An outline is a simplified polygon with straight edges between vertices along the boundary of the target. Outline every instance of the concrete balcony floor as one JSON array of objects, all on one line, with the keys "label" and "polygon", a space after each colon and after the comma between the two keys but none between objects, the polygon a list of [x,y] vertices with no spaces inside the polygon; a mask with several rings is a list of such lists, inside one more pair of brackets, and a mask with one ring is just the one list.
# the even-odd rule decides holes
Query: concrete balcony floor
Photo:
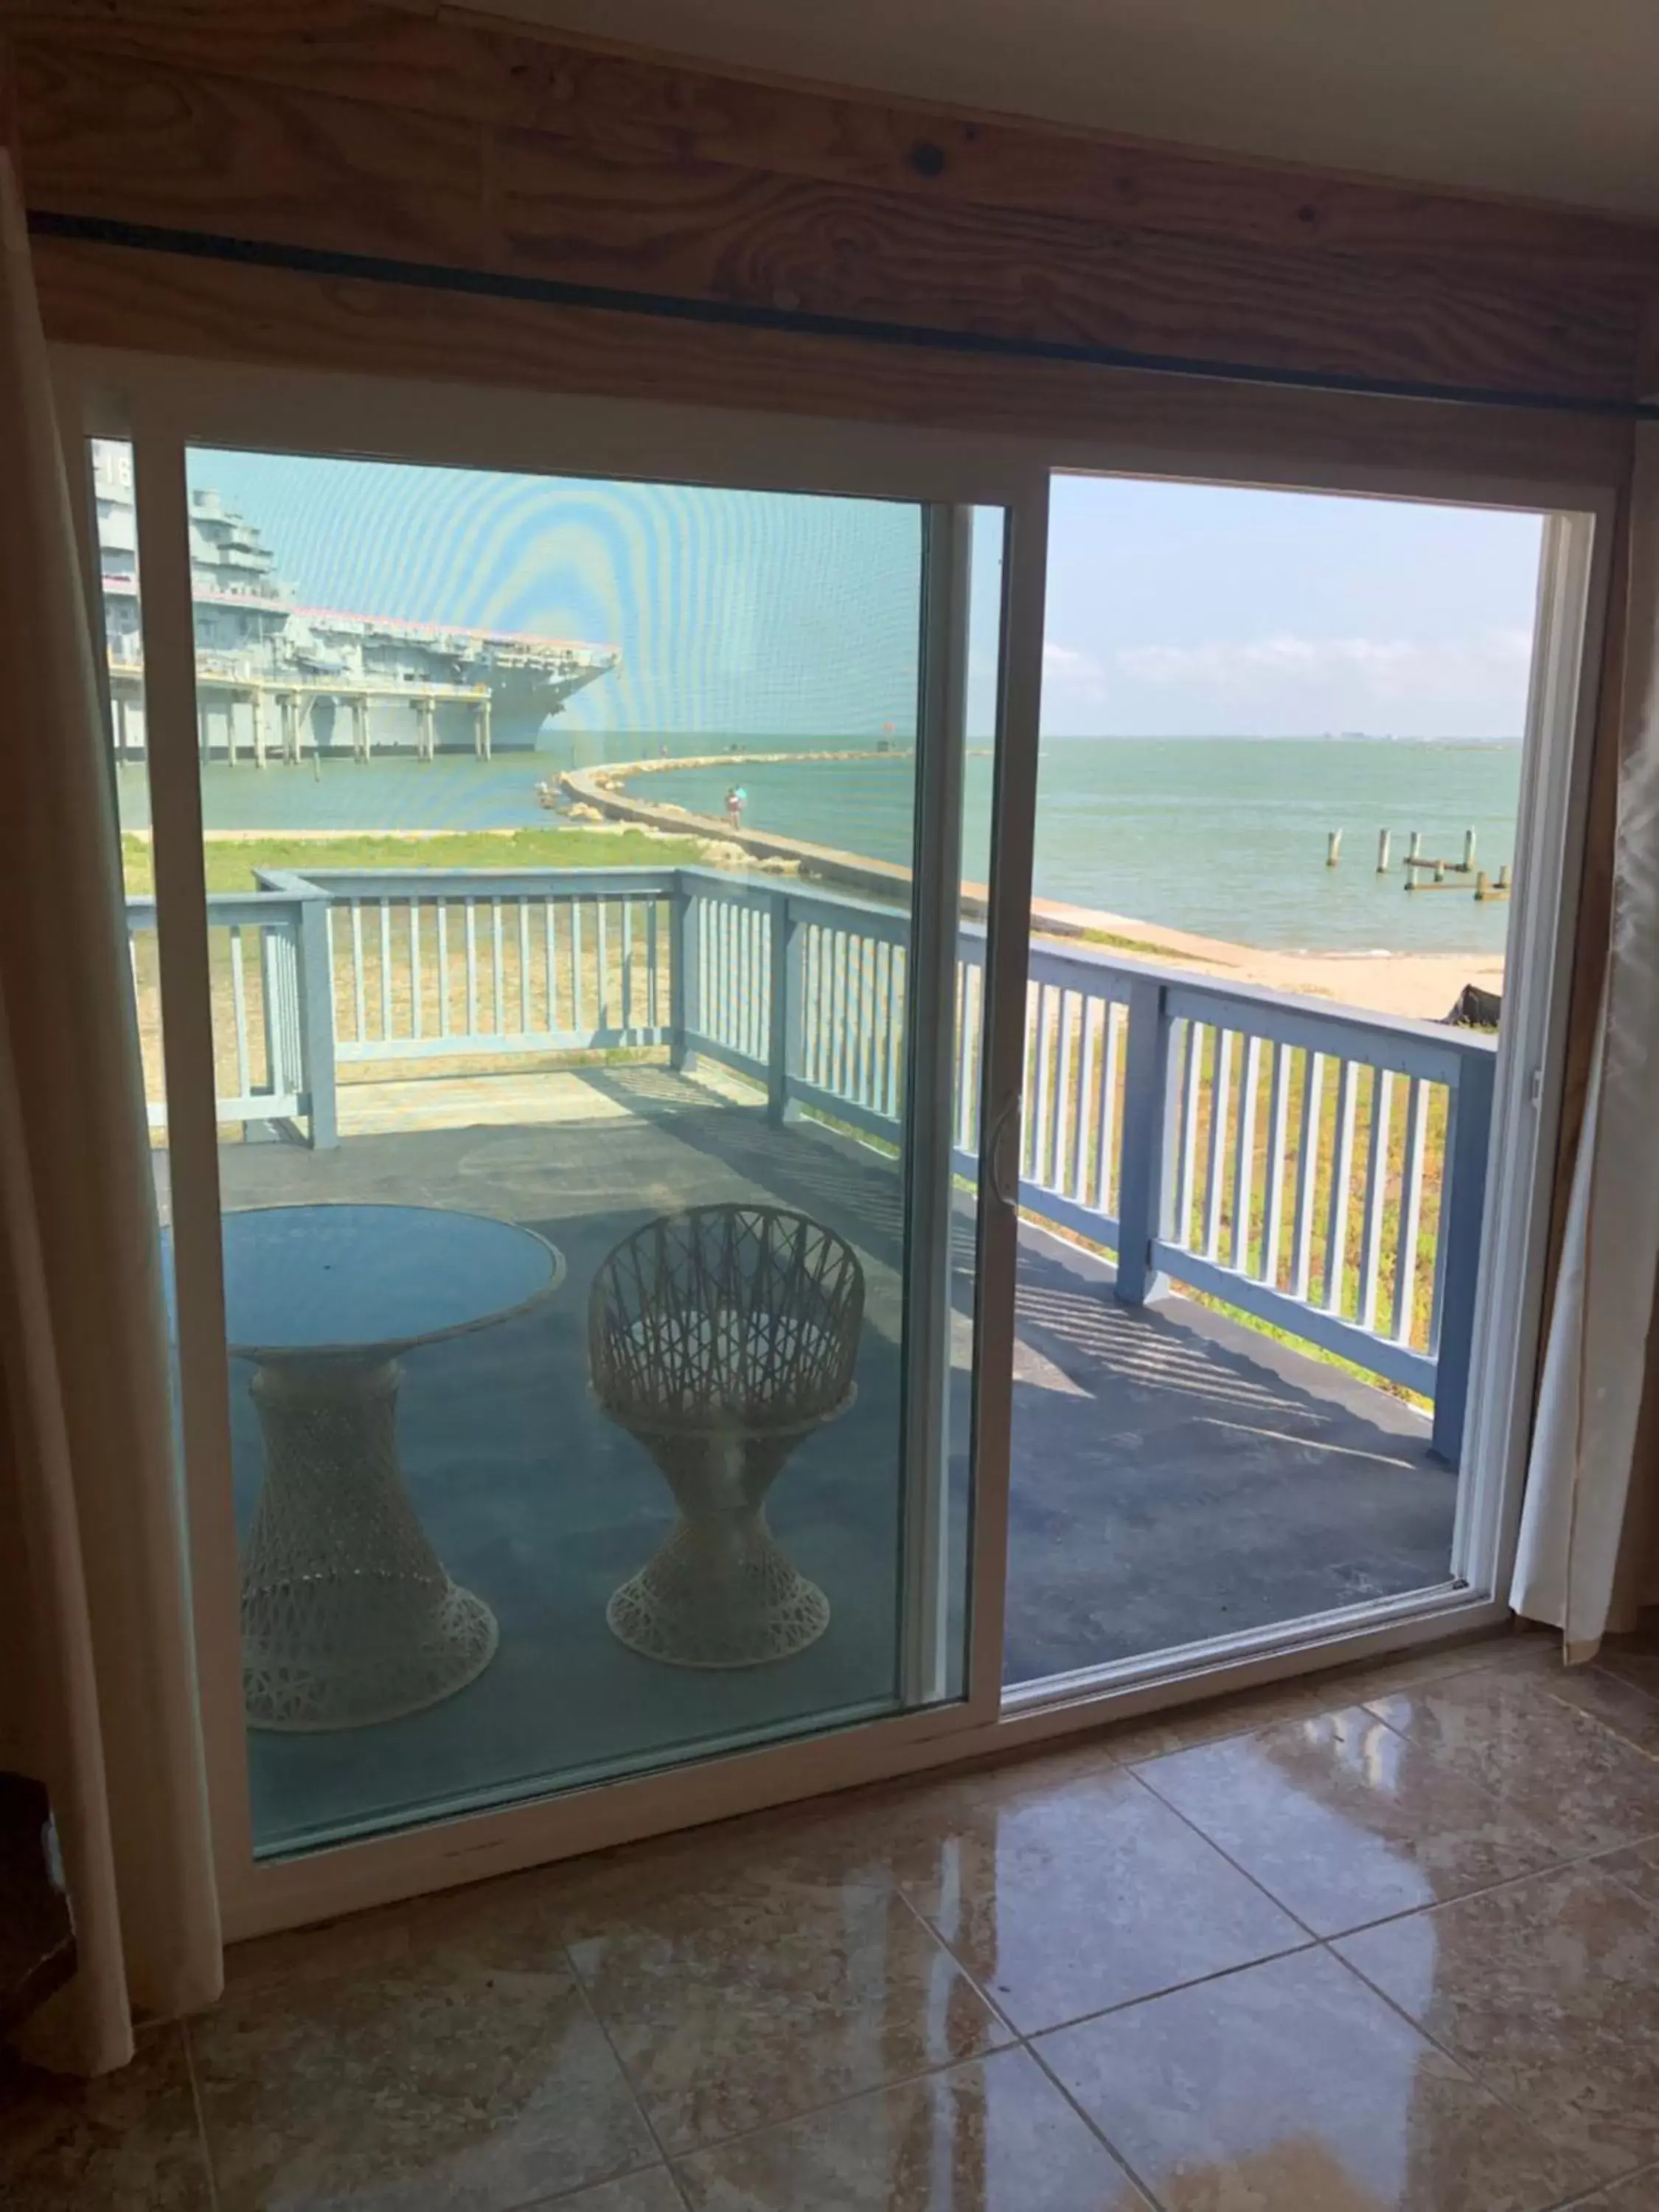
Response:
[{"label": "concrete balcony floor", "polygon": [[[343,1084],[338,1150],[234,1141],[220,1156],[225,1207],[355,1200],[453,1207],[526,1223],[559,1247],[568,1271],[557,1297],[537,1312],[406,1355],[399,1409],[400,1455],[416,1507],[453,1578],[487,1601],[501,1627],[496,1659],[470,1688],[411,1718],[349,1733],[251,1737],[256,1830],[262,1846],[279,1850],[465,1805],[890,1708],[897,1697],[902,1281],[899,1177],[890,1158],[812,1122],[771,1127],[750,1087],[716,1072],[617,1067]],[[1176,1296],[1139,1311],[1115,1304],[1109,1262],[1030,1226],[1020,1249],[1005,1680],[1013,1684],[1437,1583],[1447,1578],[1456,1477],[1427,1455],[1427,1419],[1395,1397]],[[799,1207],[848,1237],[866,1269],[866,1314],[855,1405],[797,1450],[773,1491],[769,1519],[785,1551],[830,1597],[832,1622],[820,1642],[792,1660],[733,1674],[665,1668],[629,1652],[607,1631],[605,1600],[667,1534],[673,1513],[662,1479],[639,1444],[599,1413],[587,1389],[586,1310],[592,1275],[612,1245],[654,1214],[724,1200]],[[957,1221],[951,1407],[954,1552],[963,1559],[971,1362],[972,1221]],[[233,1454],[239,1518],[245,1527],[262,1479],[262,1443],[243,1362],[233,1375]]]}]

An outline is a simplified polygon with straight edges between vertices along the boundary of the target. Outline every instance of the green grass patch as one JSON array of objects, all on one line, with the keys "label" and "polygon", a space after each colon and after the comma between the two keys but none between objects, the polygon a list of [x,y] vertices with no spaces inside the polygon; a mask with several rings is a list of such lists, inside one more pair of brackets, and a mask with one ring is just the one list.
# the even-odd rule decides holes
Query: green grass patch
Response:
[{"label": "green grass patch", "polygon": [[1191,961],[1197,957],[1163,945],[1108,931],[1093,929],[1061,935],[1036,931],[1032,933],[1044,937],[1045,941],[1060,947],[1080,943],[1121,952],[1168,961]]},{"label": "green grass patch", "polygon": [[[701,865],[705,851],[701,839],[658,839],[634,830],[598,831],[576,828],[534,828],[509,833],[447,832],[421,837],[359,836],[327,838],[277,835],[256,838],[206,836],[204,843],[208,890],[234,892],[254,889],[256,868],[344,869],[608,867],[668,867]],[[154,890],[153,857],[149,838],[128,834],[122,840],[125,887],[129,895],[145,896]]]}]

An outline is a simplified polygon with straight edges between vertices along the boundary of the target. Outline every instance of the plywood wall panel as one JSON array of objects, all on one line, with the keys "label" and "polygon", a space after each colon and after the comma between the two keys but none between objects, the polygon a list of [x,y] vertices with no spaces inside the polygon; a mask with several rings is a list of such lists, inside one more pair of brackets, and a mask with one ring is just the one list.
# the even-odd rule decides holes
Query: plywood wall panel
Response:
[{"label": "plywood wall panel", "polygon": [[661,61],[594,52],[493,22],[335,0],[125,1],[120,7],[14,0],[25,189],[31,206],[408,259],[649,286],[689,298],[742,302],[1288,368],[1612,398],[1632,392],[1659,264],[1654,234],[1638,226],[1122,144],[1003,120],[941,114],[807,88],[769,86]]},{"label": "plywood wall panel", "polygon": [[1486,268],[1653,273],[1659,266],[1659,238],[1650,228],[1614,218],[1122,141],[1082,131],[773,82],[592,46],[459,7],[392,8],[346,0],[9,0],[4,15],[20,38],[142,57],[440,114],[562,132],[615,150],[670,152],[943,200],[1023,209],[1132,228],[1191,232],[1304,251],[1431,254]]}]

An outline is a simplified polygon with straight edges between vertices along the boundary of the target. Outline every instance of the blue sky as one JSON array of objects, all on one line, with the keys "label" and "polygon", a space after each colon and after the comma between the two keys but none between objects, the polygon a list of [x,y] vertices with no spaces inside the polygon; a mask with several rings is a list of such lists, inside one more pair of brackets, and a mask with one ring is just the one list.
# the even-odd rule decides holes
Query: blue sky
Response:
[{"label": "blue sky", "polygon": [[[620,645],[624,665],[572,702],[570,725],[586,728],[865,735],[914,728],[920,537],[919,510],[898,504],[527,477],[252,454],[198,452],[190,458],[192,484],[214,487],[258,524],[302,602]],[[1519,738],[1524,708],[1540,528],[1534,516],[1231,489],[1071,477],[1053,488],[1043,707],[1044,735],[1302,735],[1342,729],[1404,736]],[[988,729],[994,671],[997,581],[993,562],[976,561],[970,714],[976,734]]]},{"label": "blue sky", "polygon": [[1052,487],[1043,716],[1045,734],[1314,735],[1342,729],[1401,736],[1519,738],[1522,730],[1540,546],[1539,517],[1387,501],[1101,478],[1060,477]]}]

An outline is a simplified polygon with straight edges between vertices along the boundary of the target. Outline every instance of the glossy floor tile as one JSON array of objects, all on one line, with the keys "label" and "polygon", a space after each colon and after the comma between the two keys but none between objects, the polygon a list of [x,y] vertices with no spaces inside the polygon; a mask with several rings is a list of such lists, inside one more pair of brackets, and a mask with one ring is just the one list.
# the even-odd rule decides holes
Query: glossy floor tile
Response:
[{"label": "glossy floor tile", "polygon": [[1659,2212],[1659,2167],[1633,2177],[1572,2206],[1571,2212]]},{"label": "glossy floor tile", "polygon": [[1537,1838],[1551,1860],[1575,1856],[1632,1842],[1659,1830],[1659,1764],[1636,1740],[1647,1734],[1659,1751],[1659,1705],[1639,1691],[1592,1668],[1513,1674],[1493,1668],[1428,1683],[1371,1702],[1369,1709],[1433,1757],[1437,1768],[1470,1780],[1507,1817]]},{"label": "glossy floor tile", "polygon": [[247,1946],[234,1953],[222,2002],[190,2027],[191,2052],[222,2212],[500,2212],[651,2162],[659,2155],[633,2094],[551,1929],[548,1884],[505,1883],[429,1899],[319,1930]]},{"label": "glossy floor tile", "polygon": [[1307,1942],[1306,1932],[1138,1780],[1096,1757],[1055,1773],[1047,1787],[1032,1789],[1018,1765],[1004,1766],[868,1813],[861,1822],[865,1859],[894,1881],[1016,2028],[1026,2034]]},{"label": "glossy floor tile", "polygon": [[1543,2135],[1585,2162],[1595,2178],[1612,2179],[1659,2160],[1659,1914],[1602,1868],[1582,1865],[1564,1869],[1366,1930],[1337,1942],[1336,1952]]},{"label": "glossy floor tile", "polygon": [[1659,1838],[1630,1849],[1607,1854],[1596,1863],[1605,1870],[1614,1875],[1650,1904],[1659,1908]]},{"label": "glossy floor tile", "polygon": [[119,2073],[86,2083],[56,2080],[0,2056],[0,2202],[9,2212],[100,2212],[106,2207],[147,2212],[211,2212],[209,2169],[197,2122],[183,2036],[175,2027],[141,2034],[133,2063]]},{"label": "glossy floor tile", "polygon": [[683,2160],[678,2171],[692,2212],[1146,2212],[1146,2202],[1098,2138],[1028,2053],[1015,2050],[875,2094]]},{"label": "glossy floor tile", "polygon": [[568,1951],[665,2149],[680,2152],[1008,2042],[1010,2034],[936,1936],[899,1894],[885,1885],[773,1874],[761,1865],[729,1887],[575,1912]]},{"label": "glossy floor tile", "polygon": [[552,2201],[558,2212],[684,2212],[684,2199],[665,2166],[656,2166]]},{"label": "glossy floor tile", "polygon": [[1259,1966],[1039,2039],[1042,2057],[1169,2212],[1231,2212],[1246,2206],[1294,2212],[1540,2212],[1595,2176],[1532,2131],[1323,1949]]},{"label": "glossy floor tile", "polygon": [[1659,1703],[1631,1660],[1565,1673],[1545,1638],[1407,1656],[1093,1735],[1017,1760],[882,1787],[489,1883],[233,1951],[224,2002],[195,2022],[146,2034],[133,2069],[89,2086],[0,2069],[0,2207],[14,2212],[1659,2212]]},{"label": "glossy floor tile", "polygon": [[1135,1771],[1145,1782],[1316,1933],[1327,1936],[1549,1867],[1564,1856],[1556,1838],[1510,1808],[1454,1759],[1394,1728],[1365,1706],[1352,1706],[1303,1721],[1283,1723],[1249,1737],[1180,1753]]}]

